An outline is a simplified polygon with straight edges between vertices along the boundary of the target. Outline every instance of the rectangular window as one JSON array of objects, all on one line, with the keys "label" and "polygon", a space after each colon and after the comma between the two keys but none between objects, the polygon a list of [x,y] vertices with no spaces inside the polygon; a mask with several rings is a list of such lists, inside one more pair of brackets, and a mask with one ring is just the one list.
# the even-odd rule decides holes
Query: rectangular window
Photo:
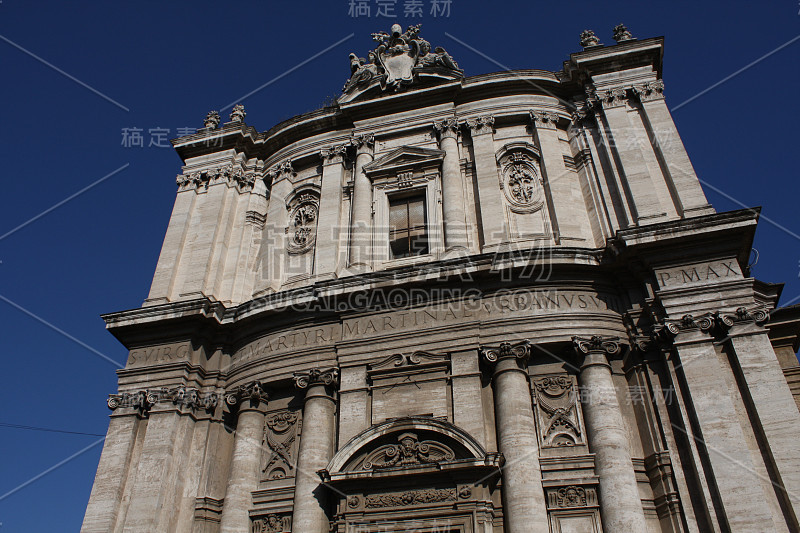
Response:
[{"label": "rectangular window", "polygon": [[424,193],[411,196],[394,197],[389,199],[389,235],[390,247],[393,259],[427,254],[429,251],[426,220],[425,197]]}]

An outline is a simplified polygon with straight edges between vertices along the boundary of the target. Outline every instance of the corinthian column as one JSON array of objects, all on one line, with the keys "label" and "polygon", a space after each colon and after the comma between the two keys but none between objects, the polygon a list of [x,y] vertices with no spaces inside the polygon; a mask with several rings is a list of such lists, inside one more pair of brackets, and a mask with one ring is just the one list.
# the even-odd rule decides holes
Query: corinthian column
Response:
[{"label": "corinthian column", "polygon": [[444,233],[446,251],[467,250],[466,218],[464,194],[464,185],[460,168],[460,160],[457,140],[458,132],[458,122],[454,117],[434,123],[434,127],[439,133],[439,141],[440,147],[445,153],[442,167],[442,174]]},{"label": "corinthian column", "polygon": [[292,529],[296,533],[327,533],[329,529],[329,521],[326,511],[327,499],[325,490],[321,485],[317,472],[322,469],[326,468],[334,452],[335,422],[335,402],[332,396],[332,390],[338,382],[338,369],[332,368],[324,370],[315,369],[294,374],[295,384],[299,389],[306,391],[303,412],[302,431],[299,446],[296,472]]},{"label": "corinthian column", "polygon": [[232,406],[239,405],[239,412],[235,435],[233,456],[231,463],[221,519],[220,533],[238,533],[250,530],[249,511],[252,505],[252,492],[258,488],[260,465],[265,419],[266,400],[267,396],[260,383],[256,381],[240,387],[226,397],[226,402]]},{"label": "corinthian column", "polygon": [[611,532],[630,532],[647,531],[646,523],[630,454],[630,448],[607,356],[619,353],[618,337],[593,336],[589,338],[572,337],[577,353],[584,356],[580,374],[582,404],[591,453],[595,453],[595,468],[599,478],[601,512],[604,528]]},{"label": "corinthian column", "polygon": [[349,265],[353,268],[367,270],[370,265],[371,228],[372,214],[372,183],[363,170],[364,166],[371,162],[373,158],[374,135],[368,134],[351,137],[351,144],[356,147],[356,158],[354,170],[354,182],[350,244],[350,256]]},{"label": "corinthian column", "polygon": [[549,531],[548,518],[543,488],[538,448],[528,375],[525,366],[530,354],[530,348],[527,340],[516,344],[504,342],[497,348],[482,348],[480,352],[484,359],[493,366],[494,397],[498,447],[505,457],[505,466],[502,473],[503,481],[504,530],[508,533],[526,533],[536,531]]}]

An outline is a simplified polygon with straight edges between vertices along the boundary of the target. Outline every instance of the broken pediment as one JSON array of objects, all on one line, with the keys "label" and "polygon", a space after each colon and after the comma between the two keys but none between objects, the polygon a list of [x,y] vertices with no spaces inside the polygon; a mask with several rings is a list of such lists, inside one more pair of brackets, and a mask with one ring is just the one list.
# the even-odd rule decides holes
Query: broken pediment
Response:
[{"label": "broken pediment", "polygon": [[402,146],[393,150],[387,154],[364,166],[363,170],[370,178],[388,175],[396,175],[398,172],[436,167],[437,169],[444,157],[445,152],[441,150],[423,148],[408,146]]}]

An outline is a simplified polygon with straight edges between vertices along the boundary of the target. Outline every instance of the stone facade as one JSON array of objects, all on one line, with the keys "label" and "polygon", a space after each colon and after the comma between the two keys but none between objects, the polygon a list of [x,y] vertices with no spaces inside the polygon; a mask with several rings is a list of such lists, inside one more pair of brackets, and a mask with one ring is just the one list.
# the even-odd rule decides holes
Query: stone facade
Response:
[{"label": "stone facade", "polygon": [[116,393],[110,396],[111,419],[82,532],[354,533],[444,531],[461,533],[800,531],[800,371],[795,354],[800,336],[800,307],[776,309],[781,287],[750,278],[747,263],[758,218],[757,208],[718,214],[708,203],[664,101],[661,37],[638,40],[621,24],[607,47],[589,30],[580,35],[583,51],[571,54],[562,71],[524,70],[466,77],[450,54],[421,38],[419,26],[374,34],[375,47],[366,58],[350,55],[351,76],[336,104],[259,131],[246,124],[244,106],[235,106],[227,123],[211,111],[197,133],[172,141],[185,165],[177,179],[178,193],[149,295],[141,308],[105,315],[106,327],[131,351]]}]

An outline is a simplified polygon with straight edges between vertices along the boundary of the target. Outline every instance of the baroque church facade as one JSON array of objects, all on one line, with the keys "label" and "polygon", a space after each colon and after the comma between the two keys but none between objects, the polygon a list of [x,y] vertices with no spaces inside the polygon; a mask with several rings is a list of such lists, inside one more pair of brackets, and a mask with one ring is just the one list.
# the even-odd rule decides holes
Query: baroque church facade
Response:
[{"label": "baroque church facade", "polygon": [[450,54],[421,38],[419,26],[397,27],[372,35],[376,46],[363,58],[350,54],[351,76],[335,104],[292,118],[262,133],[246,124],[244,106],[235,106],[227,123],[212,111],[196,133],[172,141],[183,162],[175,203],[148,298],[141,308],[104,315],[107,327],[130,352],[116,392],[108,398],[110,421],[82,532],[325,533],[727,532],[800,531],[800,372],[795,354],[800,334],[800,307],[778,308],[781,286],[752,279],[747,268],[759,209],[717,213],[707,200],[664,101],[663,38],[636,39],[621,25],[614,29],[615,45],[603,46],[591,30],[581,34],[582,51],[571,54],[560,71],[518,70],[466,77]]}]

